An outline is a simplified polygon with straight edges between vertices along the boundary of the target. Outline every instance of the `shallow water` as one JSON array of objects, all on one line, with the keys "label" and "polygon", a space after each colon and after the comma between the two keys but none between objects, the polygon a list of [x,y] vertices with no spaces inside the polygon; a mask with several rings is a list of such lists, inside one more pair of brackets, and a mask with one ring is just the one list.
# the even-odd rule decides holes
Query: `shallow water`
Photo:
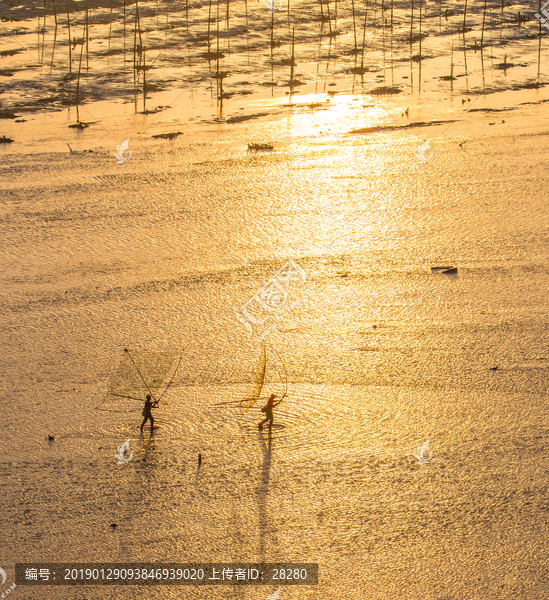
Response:
[{"label": "shallow water", "polygon": [[[435,89],[381,97],[352,90],[349,75],[343,75],[335,96],[311,86],[289,100],[282,90],[263,92],[238,100],[246,115],[267,112],[268,116],[232,124],[220,121],[237,112],[220,108],[203,85],[183,95],[176,85],[151,97],[151,106],[173,104],[173,109],[144,117],[106,88],[100,101],[81,106],[81,119],[101,121],[79,133],[66,126],[76,121],[75,110],[26,112],[27,123],[2,122],[3,132],[18,139],[0,149],[1,308],[0,314],[3,429],[0,439],[4,508],[0,522],[1,563],[11,584],[16,561],[78,562],[318,562],[319,586],[282,588],[280,599],[421,600],[545,599],[547,595],[547,332],[547,217],[544,175],[549,113],[545,88],[502,91],[479,98]],[[285,312],[267,338],[267,367],[261,397],[288,392],[276,413],[272,436],[258,430],[260,403],[244,414],[231,403],[246,396],[261,356],[261,327],[250,337],[234,314],[291,258],[305,271],[306,280],[292,284]],[[126,349],[182,353],[182,364],[156,413],[160,429],[139,435],[140,413],[98,411]],[[266,598],[276,587],[17,587],[13,598]],[[116,448],[129,438],[133,457],[125,466],[116,464]],[[118,166],[113,152],[128,137],[132,157]],[[432,461],[419,465],[414,453],[429,439]],[[273,152],[247,152],[248,142],[273,143]],[[152,134],[180,130],[184,133],[171,141],[150,138]],[[424,163],[417,149],[428,138],[433,152]],[[457,274],[433,273],[431,266],[458,266]],[[389,129],[438,119],[444,124]],[[348,132],[371,127],[386,128],[361,134]],[[254,63],[254,77],[262,77],[261,64]],[[51,80],[35,78],[46,90]]]}]

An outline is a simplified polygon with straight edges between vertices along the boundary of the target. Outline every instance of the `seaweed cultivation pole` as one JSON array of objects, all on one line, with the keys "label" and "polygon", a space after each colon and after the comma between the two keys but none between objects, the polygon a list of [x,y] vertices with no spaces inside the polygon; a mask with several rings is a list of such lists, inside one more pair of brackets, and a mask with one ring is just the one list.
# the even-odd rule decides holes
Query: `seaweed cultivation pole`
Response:
[{"label": "seaweed cultivation pole", "polygon": [[147,113],[146,108],[146,93],[147,89],[146,78],[146,58],[145,53],[146,55],[145,49],[146,48],[142,47],[142,52],[143,62],[142,66],[143,72],[143,112],[146,116]]},{"label": "seaweed cultivation pole", "polygon": [[410,52],[412,55],[413,35],[413,27],[414,7],[414,0],[411,0],[411,12],[410,33]]},{"label": "seaweed cultivation pole", "polygon": [[362,46],[361,61],[361,65],[360,69],[363,74],[364,70],[364,61],[365,45],[366,29],[367,25],[368,5],[368,0],[366,0],[365,5],[365,13],[364,20],[363,33]]},{"label": "seaweed cultivation pole", "polygon": [[57,31],[57,21],[55,27],[54,32],[54,36],[52,52],[52,56],[50,68],[50,74],[52,73],[54,60],[54,56],[56,43]]},{"label": "seaweed cultivation pole", "polygon": [[320,0],[321,16],[321,21],[325,21],[326,19],[325,14],[324,16],[323,4],[323,0]]},{"label": "seaweed cultivation pole", "polygon": [[[41,59],[39,58],[40,62],[43,63],[44,57],[45,38],[46,26],[46,13],[47,9],[46,0],[44,0],[44,24],[42,29],[43,33],[42,54],[41,52],[42,57]],[[38,36],[37,42],[38,56],[40,57],[40,15],[37,18],[37,38]]]},{"label": "seaweed cultivation pole", "polygon": [[219,0],[217,0],[216,11],[216,43],[217,65],[217,69],[219,73],[219,67],[220,45],[219,47],[220,42],[219,21]]},{"label": "seaweed cultivation pole", "polygon": [[481,46],[481,52],[482,54],[482,49],[484,36],[485,22],[486,18],[487,0],[484,0],[483,19],[482,23],[481,40],[480,44]]},{"label": "seaweed cultivation pole", "polygon": [[294,51],[295,43],[295,28],[292,28],[292,35],[291,56],[291,60],[290,67],[291,65],[290,78],[290,92],[292,89],[294,77],[294,67],[295,59],[294,61],[295,55]]},{"label": "seaweed cultivation pole", "polygon": [[467,0],[465,0],[464,9],[464,13],[463,24],[462,28],[464,39],[465,37],[466,20],[467,10]]},{"label": "seaweed cultivation pole", "polygon": [[107,61],[107,67],[109,66],[110,56],[111,39],[112,35],[112,15],[113,9],[111,6],[110,15],[109,29],[108,40]]},{"label": "seaweed cultivation pole", "polygon": [[55,0],[53,0],[53,6],[54,16],[55,24],[57,27],[57,16],[56,5]]},{"label": "seaweed cultivation pole", "polygon": [[[138,0],[136,0],[136,14],[135,18],[134,39],[134,66],[133,64],[134,72],[134,84],[136,79],[137,63],[137,59],[138,47],[139,49],[139,54],[141,59],[141,55],[143,47],[141,32],[140,23],[139,13]],[[139,47],[137,44],[137,33],[139,33]]]},{"label": "seaweed cultivation pole", "polygon": [[210,37],[211,25],[210,27],[211,21],[211,16],[212,0],[209,0],[208,21],[207,35],[208,55],[210,52]]},{"label": "seaweed cultivation pole", "polygon": [[86,14],[85,21],[86,27],[85,25],[86,35],[86,70],[89,71],[89,18],[88,5],[88,1],[86,0]]},{"label": "seaweed cultivation pole", "polygon": [[273,49],[275,45],[274,38],[274,12],[275,11],[271,12],[271,39],[270,43],[271,49],[271,56],[272,58]]},{"label": "seaweed cultivation pole", "polygon": [[483,91],[484,95],[486,93],[485,86],[485,71],[484,66],[483,51],[483,47],[481,45],[480,53],[481,65],[482,79],[483,87]]},{"label": "seaweed cultivation pole", "polygon": [[463,45],[464,53],[464,60],[465,76],[466,88],[466,92],[468,92],[468,76],[467,61],[466,50],[467,48],[465,44]]},{"label": "seaweed cultivation pole", "polygon": [[329,33],[330,39],[334,35],[332,31],[331,20],[330,9],[329,4],[329,0],[326,0],[327,10],[328,17]]},{"label": "seaweed cultivation pole", "polygon": [[419,70],[421,75],[421,65],[422,55],[421,57],[422,49],[422,7],[421,0],[418,0],[419,4]]},{"label": "seaweed cultivation pole", "polygon": [[124,59],[124,66],[125,64],[125,60],[126,40],[126,0],[123,0],[123,39]]},{"label": "seaweed cultivation pole", "polygon": [[[80,122],[79,115],[79,89],[81,72],[82,60],[84,44],[82,42],[81,49],[79,63],[77,83],[76,90],[76,110],[77,124],[81,123]],[[85,26],[84,24],[83,35],[85,34]]]},{"label": "seaweed cultivation pole", "polygon": [[354,0],[352,0],[352,14],[353,24],[354,44],[354,51],[355,57],[358,53],[357,34],[356,28],[355,9]]},{"label": "seaweed cultivation pole", "polygon": [[69,4],[69,0],[67,0],[66,7],[67,5],[67,22],[68,30],[69,52],[69,74],[73,73],[72,72],[72,59],[71,46],[72,46],[71,42],[70,23]]},{"label": "seaweed cultivation pole", "polygon": [[[538,45],[538,70],[537,77],[539,83],[540,73],[540,67],[541,47],[542,25],[540,20],[538,20],[539,30],[538,36],[539,40]],[[541,14],[541,0],[538,0],[538,14]]]},{"label": "seaweed cultivation pole", "polygon": [[421,92],[421,80],[422,58],[422,5],[421,0],[418,0],[419,4],[419,67],[418,80],[419,92]]},{"label": "seaweed cultivation pole", "polygon": [[451,53],[450,78],[451,91],[453,91],[453,79],[454,81],[453,72],[454,68],[453,57],[453,43],[452,41],[451,48]]}]

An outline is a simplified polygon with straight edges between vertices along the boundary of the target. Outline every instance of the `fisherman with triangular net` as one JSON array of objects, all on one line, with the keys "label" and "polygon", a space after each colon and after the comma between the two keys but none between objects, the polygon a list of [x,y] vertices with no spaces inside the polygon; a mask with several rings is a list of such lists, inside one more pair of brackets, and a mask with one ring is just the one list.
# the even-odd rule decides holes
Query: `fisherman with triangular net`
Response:
[{"label": "fisherman with triangular net", "polygon": [[266,416],[264,420],[259,423],[260,430],[265,422],[269,421],[269,427],[271,430],[274,418],[273,411],[274,406],[275,407],[283,401],[283,397],[275,403],[276,394],[272,393],[266,405],[262,407],[261,412],[264,412]]},{"label": "fisherman with triangular net", "polygon": [[[141,411],[143,418],[141,425],[141,432],[149,420],[151,422],[151,432],[155,426],[152,409],[157,408],[171,385],[182,361],[182,356],[172,352],[157,352],[141,351],[131,352],[124,348],[124,358],[119,364],[117,371],[113,376],[110,387],[103,402],[95,408],[99,410],[123,413]],[[146,399],[143,405],[143,399],[146,393]],[[159,389],[164,386],[163,392]],[[172,374],[169,379],[170,370]]]},{"label": "fisherman with triangular net", "polygon": [[151,412],[152,408],[158,408],[158,401],[153,403],[152,399],[150,394],[147,394],[145,404],[142,412],[142,416],[144,417],[143,421],[141,425],[141,432],[143,432],[144,427],[149,419],[151,423],[151,432],[154,427],[154,419]]}]

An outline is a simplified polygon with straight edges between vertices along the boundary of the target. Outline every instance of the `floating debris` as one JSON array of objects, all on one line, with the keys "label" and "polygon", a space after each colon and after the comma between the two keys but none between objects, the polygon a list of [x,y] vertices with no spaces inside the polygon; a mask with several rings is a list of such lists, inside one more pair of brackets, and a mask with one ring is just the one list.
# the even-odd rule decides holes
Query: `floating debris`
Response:
[{"label": "floating debris", "polygon": [[47,437],[49,441],[53,441],[55,438],[54,436],[50,435],[47,436]]},{"label": "floating debris", "polygon": [[434,125],[439,125],[456,122],[456,120],[449,120],[441,121],[433,120],[435,121],[421,122],[414,122],[403,125],[378,126],[363,128],[349,131],[348,134],[364,134],[382,132],[388,132],[397,130],[404,129],[419,127],[424,127]]},{"label": "floating debris", "polygon": [[269,113],[256,113],[256,114],[231,117],[226,120],[227,123],[238,123],[257,118],[269,115],[267,114]]},{"label": "floating debris", "polygon": [[82,129],[87,128],[89,125],[97,123],[98,122],[85,122],[77,121],[77,123],[76,124],[72,124],[67,127],[72,128]]},{"label": "floating debris", "polygon": [[491,369],[489,370],[495,371],[499,369],[499,367],[497,366],[493,366],[489,368]]},{"label": "floating debris", "polygon": [[391,87],[392,86],[383,86],[369,91],[368,93],[372,95],[382,95],[395,94],[402,93],[403,89],[400,88],[395,86]]},{"label": "floating debris", "polygon": [[431,267],[431,271],[435,273],[457,273],[458,269],[457,267],[447,266],[440,266],[436,267]]},{"label": "floating debris", "polygon": [[179,135],[183,135],[183,132],[173,132],[169,133],[157,134],[150,137],[154,138],[173,139]]},{"label": "floating debris", "polygon": [[150,110],[148,109],[138,113],[138,114],[143,115],[157,114],[158,113],[163,111],[155,109]]},{"label": "floating debris", "polygon": [[11,56],[15,55],[17,53],[21,51],[18,49],[14,49],[12,50],[6,50],[0,51],[0,57]]},{"label": "floating debris", "polygon": [[249,143],[248,145],[248,149],[249,151],[253,150],[257,152],[258,151],[269,151],[274,149],[273,145],[267,144]]},{"label": "floating debris", "polygon": [[206,52],[201,55],[202,57],[207,59],[208,60],[215,60],[225,58],[225,55],[221,52]]}]

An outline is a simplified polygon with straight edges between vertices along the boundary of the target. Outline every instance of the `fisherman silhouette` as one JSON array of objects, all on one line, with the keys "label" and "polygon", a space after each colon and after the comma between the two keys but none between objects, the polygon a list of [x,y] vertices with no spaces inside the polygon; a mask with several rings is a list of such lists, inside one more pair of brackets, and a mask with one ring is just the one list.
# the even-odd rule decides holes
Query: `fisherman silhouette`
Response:
[{"label": "fisherman silhouette", "polygon": [[272,428],[273,420],[274,420],[273,409],[276,406],[281,402],[283,398],[282,398],[275,403],[274,400],[276,398],[276,394],[272,393],[266,405],[262,407],[261,412],[263,412],[267,415],[265,419],[259,423],[259,428],[262,428],[265,422],[269,421],[269,428]]},{"label": "fisherman silhouette", "polygon": [[157,402],[153,403],[151,399],[151,395],[147,393],[145,404],[142,413],[142,415],[144,418],[140,428],[142,433],[147,420],[150,420],[151,424],[151,432],[154,427],[154,419],[151,412],[152,408],[157,408]]}]

